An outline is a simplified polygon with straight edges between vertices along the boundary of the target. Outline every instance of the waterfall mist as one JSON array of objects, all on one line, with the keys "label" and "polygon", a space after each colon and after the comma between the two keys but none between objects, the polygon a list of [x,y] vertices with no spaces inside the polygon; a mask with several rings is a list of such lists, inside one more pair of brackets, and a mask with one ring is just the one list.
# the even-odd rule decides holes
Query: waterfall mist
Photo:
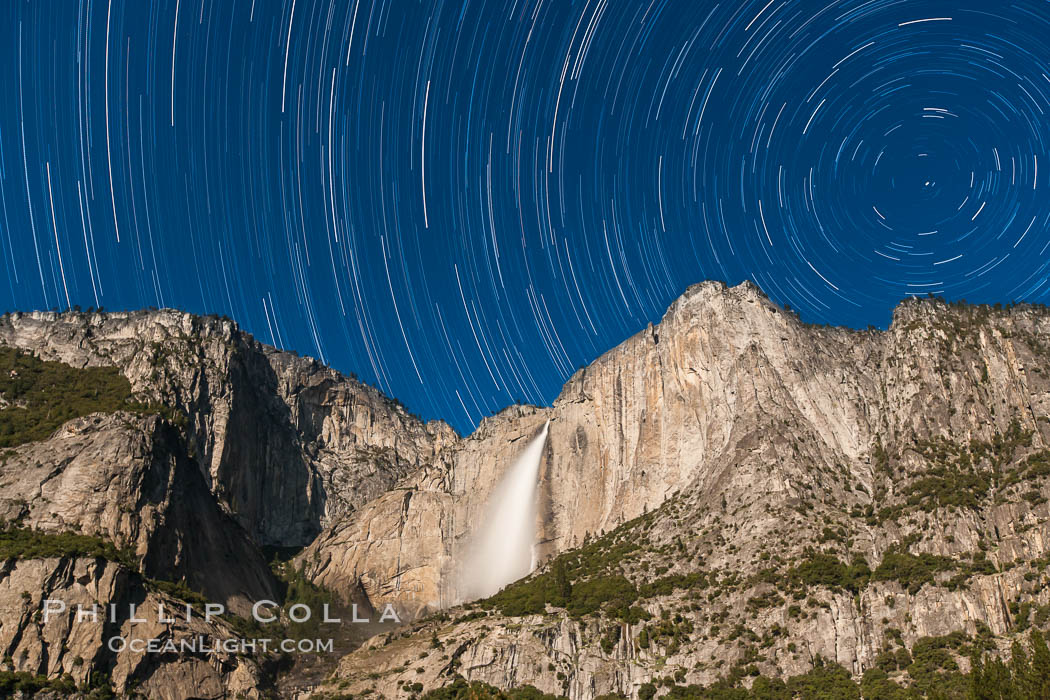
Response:
[{"label": "waterfall mist", "polygon": [[459,572],[459,587],[462,600],[468,601],[494,594],[507,584],[529,574],[535,566],[534,547],[535,543],[537,510],[536,497],[540,463],[549,427],[549,420],[538,435],[530,441],[514,461],[490,496]]}]

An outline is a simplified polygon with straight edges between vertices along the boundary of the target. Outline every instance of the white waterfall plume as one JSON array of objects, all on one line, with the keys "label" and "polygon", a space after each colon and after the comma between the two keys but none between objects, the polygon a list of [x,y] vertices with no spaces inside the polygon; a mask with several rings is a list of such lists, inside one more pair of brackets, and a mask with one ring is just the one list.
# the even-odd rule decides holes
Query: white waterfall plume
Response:
[{"label": "white waterfall plume", "polygon": [[537,506],[536,500],[540,463],[549,427],[549,420],[538,435],[529,442],[506,472],[490,497],[459,573],[459,587],[462,600],[471,600],[492,595],[509,583],[530,574],[535,565],[535,549]]}]

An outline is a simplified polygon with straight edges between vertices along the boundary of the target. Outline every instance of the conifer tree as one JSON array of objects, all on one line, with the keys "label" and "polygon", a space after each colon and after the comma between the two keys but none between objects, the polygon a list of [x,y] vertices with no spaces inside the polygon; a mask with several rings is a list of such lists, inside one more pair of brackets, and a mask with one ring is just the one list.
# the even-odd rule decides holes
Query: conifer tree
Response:
[{"label": "conifer tree", "polygon": [[1015,640],[1011,646],[1011,652],[1010,671],[1012,679],[1014,696],[1019,700],[1040,700],[1030,692],[1030,665],[1027,653],[1019,641]]},{"label": "conifer tree", "polygon": [[994,700],[1016,700],[1016,696],[1009,667],[999,658],[994,658],[985,665],[985,677],[990,694],[988,697]]},{"label": "conifer tree", "polygon": [[562,607],[567,606],[571,598],[571,591],[572,587],[564,561],[560,557],[555,559],[552,568],[555,584],[555,592],[556,599],[550,602],[555,605]]},{"label": "conifer tree", "polygon": [[1050,650],[1041,631],[1035,628],[1030,632],[1031,661],[1029,669],[1029,688],[1035,698],[1050,698]]}]

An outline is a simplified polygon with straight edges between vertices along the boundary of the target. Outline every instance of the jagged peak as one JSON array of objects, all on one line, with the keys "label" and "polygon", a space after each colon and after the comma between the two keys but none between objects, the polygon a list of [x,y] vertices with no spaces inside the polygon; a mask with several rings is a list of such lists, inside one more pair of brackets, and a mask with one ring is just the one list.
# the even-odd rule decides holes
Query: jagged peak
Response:
[{"label": "jagged peak", "polygon": [[720,280],[707,280],[687,286],[685,290],[673,304],[682,301],[686,301],[697,297],[704,298],[722,297],[740,300],[769,300],[768,296],[757,284],[750,280],[746,280],[731,286]]},{"label": "jagged peak", "polygon": [[969,303],[964,300],[950,301],[938,296],[911,296],[904,298],[894,309],[889,331],[897,331],[914,325],[935,323],[941,319],[965,317],[968,321],[979,320],[1005,319],[1010,317],[1037,315],[1050,318],[1050,308],[1041,304],[1025,302],[1017,302],[988,304],[980,303]]},{"label": "jagged peak", "polygon": [[146,309],[113,311],[98,309],[81,310],[76,308],[59,311],[50,310],[14,311],[5,313],[1,319],[11,322],[29,320],[44,323],[63,323],[84,327],[98,327],[108,323],[119,322],[133,323],[146,321],[166,328],[180,327],[186,332],[215,332],[227,338],[237,333],[250,337],[234,320],[224,315],[211,314],[202,315],[173,308],[151,308]]},{"label": "jagged peak", "polygon": [[[1043,304],[1024,302],[996,303],[971,303],[964,300],[951,301],[939,296],[910,295],[901,299],[892,311],[892,319],[887,330],[895,331],[903,324],[935,322],[939,318],[962,314],[972,318],[976,315],[984,319],[999,318],[1017,314],[1040,314],[1050,318],[1050,308]],[[708,280],[688,286],[681,295],[672,302],[663,316],[661,322],[694,306],[716,309],[719,304],[744,310],[743,302],[783,313],[785,318],[793,319],[804,325],[813,325],[846,332],[856,332],[853,328],[840,324],[806,324],[797,318],[797,314],[774,301],[754,282],[749,279],[731,287],[721,280]]]},{"label": "jagged peak", "polygon": [[25,324],[49,327],[63,326],[74,335],[99,336],[98,329],[116,327],[120,332],[137,334],[150,328],[162,329],[165,336],[182,337],[187,340],[194,338],[216,338],[225,343],[233,343],[263,354],[270,363],[288,367],[297,367],[302,371],[322,374],[330,381],[347,384],[386,402],[406,419],[415,420],[433,434],[451,441],[461,436],[445,420],[435,419],[425,421],[413,413],[397,399],[388,395],[380,389],[359,379],[353,372],[345,373],[331,367],[314,357],[301,354],[294,350],[284,350],[262,342],[232,319],[224,315],[213,314],[203,315],[172,308],[152,308],[127,310],[70,309],[62,311],[11,311],[0,316],[0,327],[7,325],[16,328]]},{"label": "jagged peak", "polygon": [[745,311],[751,308],[758,309],[782,311],[753,281],[746,280],[732,287],[719,280],[708,280],[690,286],[677,298],[669,306],[656,326],[657,331],[662,327],[669,325],[671,320],[681,315],[690,315],[702,309],[707,313],[721,314],[724,310]]}]

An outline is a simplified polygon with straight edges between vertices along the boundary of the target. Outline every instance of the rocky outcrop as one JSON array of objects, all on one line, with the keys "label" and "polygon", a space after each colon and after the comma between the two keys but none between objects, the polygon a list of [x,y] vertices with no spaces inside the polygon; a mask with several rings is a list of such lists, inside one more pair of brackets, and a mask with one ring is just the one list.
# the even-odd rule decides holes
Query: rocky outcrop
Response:
[{"label": "rocky outcrop", "polygon": [[[224,650],[220,644],[237,636],[226,623],[216,618],[207,623],[200,614],[189,618],[182,612],[186,603],[143,587],[141,578],[113,562],[84,558],[50,558],[0,563],[0,647],[4,652],[5,663],[16,669],[54,678],[67,674],[80,686],[91,686],[93,675],[103,669],[113,690],[123,697],[134,691],[149,697],[176,700],[187,698],[259,697],[262,674],[254,658]],[[134,650],[137,644],[152,640],[161,645],[171,642],[174,650],[161,653]],[[65,607],[61,612],[55,602],[45,615],[44,600],[61,601]],[[129,621],[129,605],[134,605],[142,622]],[[163,617],[172,622],[158,622],[158,610],[164,610]],[[111,617],[111,604],[119,613]]]},{"label": "rocky outcrop", "polygon": [[[7,583],[19,588],[0,595],[0,603],[23,612],[0,622],[0,641],[11,670],[55,677],[75,666],[78,683],[100,672],[116,689],[147,688],[149,697],[226,697],[261,686],[260,663],[231,654],[105,653],[105,641],[117,632],[164,639],[206,632],[209,638],[238,637],[220,622],[179,625],[130,623],[125,601],[151,603],[161,595],[149,580],[175,581],[245,617],[256,600],[281,600],[282,591],[261,551],[266,546],[293,548],[308,543],[326,522],[381,495],[405,474],[430,461],[444,442],[457,438],[443,423],[425,425],[375,390],[303,358],[262,346],[225,320],[161,311],[120,314],[13,314],[0,318],[0,343],[75,367],[116,366],[129,379],[136,400],[154,409],[89,415],[67,422],[45,440],[0,451],[0,521],[35,533],[90,535],[128,552],[132,563],[77,558],[5,560]],[[69,601],[91,596],[100,603],[120,602],[120,615],[104,629],[36,624],[43,600],[35,592],[53,589],[54,596]]]},{"label": "rocky outcrop", "polygon": [[[270,592],[260,546],[306,547],[295,561],[313,582],[358,602],[392,606],[409,619],[448,609],[452,617],[418,622],[403,635],[386,635],[344,659],[329,689],[397,693],[399,688],[445,683],[457,673],[502,686],[525,683],[582,700],[610,692],[633,694],[661,674],[684,683],[710,683],[732,670],[780,675],[802,672],[823,657],[859,676],[887,652],[957,630],[1002,647],[1046,605],[1050,436],[1050,312],[1030,305],[996,309],[914,299],[901,304],[886,332],[811,326],[772,303],[753,284],[692,286],[660,319],[572,376],[551,407],[511,406],[462,439],[443,423],[423,423],[374,390],[305,359],[261,345],[225,320],[164,311],[123,314],[14,314],[0,319],[0,342],[76,366],[117,365],[142,401],[169,406],[186,424],[137,415],[91,416],[67,424],[45,442],[17,447],[0,468],[0,517],[56,532],[73,528],[134,549],[145,575],[187,581],[210,596],[242,605]],[[458,568],[491,492],[526,444],[550,421],[540,472],[538,559],[569,561],[575,587],[612,578],[636,596],[633,613],[557,606],[515,616],[499,602],[464,609]],[[180,674],[177,664],[155,673]]]},{"label": "rocky outcrop", "polygon": [[56,534],[70,532],[96,536],[131,551],[145,576],[172,581],[186,580],[191,588],[246,615],[253,601],[276,597],[276,585],[267,563],[251,538],[215,501],[195,463],[188,456],[184,439],[175,426],[157,416],[141,416],[123,412],[109,415],[95,414],[66,423],[47,441],[27,444],[5,451],[0,475],[0,519],[42,532]]},{"label": "rocky outcrop", "polygon": [[[781,636],[758,667],[777,676],[807,668],[819,654],[858,674],[870,666],[897,628],[904,643],[956,630],[1013,633],[1012,609],[1046,604],[1039,561],[1047,555],[1047,483],[1035,475],[1009,487],[996,473],[1023,474],[1029,457],[1042,458],[1050,431],[1050,364],[1044,350],[1050,334],[1050,313],[1030,305],[999,309],[948,305],[935,299],[903,302],[887,332],[809,326],[768,301],[752,284],[730,289],[708,282],[692,288],[671,306],[664,318],[573,376],[550,409],[519,408],[503,412],[441,455],[441,466],[401,482],[402,495],[389,494],[330,526],[301,556],[309,573],[326,586],[361,580],[373,601],[440,608],[457,602],[455,564],[491,488],[523,442],[551,420],[541,477],[543,554],[553,557],[647,512],[655,524],[645,531],[647,568],[620,567],[639,587],[657,572],[739,578],[715,605],[676,595],[647,601],[652,616],[671,608],[694,628],[687,652],[639,651],[635,639],[619,657],[599,649],[598,632],[546,635],[550,620],[486,618],[447,632],[461,673],[501,685],[525,683],[585,700],[607,692],[633,693],[660,668],[679,669],[688,682],[711,683],[744,657],[725,637],[727,623]],[[751,579],[767,568],[784,580],[809,549],[833,550],[843,563],[858,554],[870,570],[881,566],[888,551],[944,557],[957,572],[984,551],[995,574],[974,573],[952,588],[895,583],[889,565],[856,596],[815,592],[818,609],[791,618],[784,603],[772,614],[748,602],[769,592]],[[344,661],[344,679],[353,688],[389,689],[385,680],[355,685],[355,668],[377,664],[361,651]],[[449,656],[426,671],[451,678]],[[626,627],[619,638],[627,641],[639,628]],[[501,637],[490,631],[501,626],[515,633]],[[392,670],[390,684],[410,677]],[[434,628],[419,633],[425,645]]]},{"label": "rocky outcrop", "polygon": [[60,361],[74,367],[118,366],[142,400],[160,403],[187,416],[187,435],[195,460],[213,493],[260,544],[290,547],[307,545],[328,521],[382,494],[401,477],[430,462],[443,445],[457,436],[443,423],[424,424],[377,391],[306,358],[265,347],[227,320],[164,310],[126,313],[14,313],[0,318],[0,344],[27,350],[42,359]]},{"label": "rocky outcrop", "polygon": [[[376,692],[395,698],[414,682],[433,689],[449,684],[456,674],[502,688],[530,685],[543,692],[573,698],[594,698],[611,693],[636,698],[642,685],[662,677],[676,677],[680,684],[710,684],[721,678],[743,658],[757,658],[749,652],[761,644],[727,642],[726,636],[699,631],[680,647],[670,650],[665,643],[649,642],[649,648],[640,648],[638,639],[643,630],[653,630],[653,623],[606,622],[595,619],[575,620],[554,611],[546,615],[509,618],[495,616],[454,624],[429,623],[405,638],[383,634],[341,661],[333,680],[319,689],[319,698],[334,688],[354,694]],[[839,663],[859,677],[887,649],[913,649],[917,641],[959,633],[974,635],[986,628],[1008,639],[1015,629],[1004,601],[1024,588],[1022,571],[974,580],[965,591],[955,592],[928,586],[912,599],[897,585],[878,584],[865,591],[857,602],[849,594],[820,595],[820,604],[799,623],[783,610],[764,611],[750,616],[745,630],[759,633],[778,628],[785,639],[764,648],[759,666],[767,675],[786,676],[806,673],[818,658]],[[747,596],[733,596],[725,606],[746,610]],[[658,616],[661,609],[674,608],[676,601],[665,599],[651,606]],[[901,632],[902,647],[897,647],[889,630]],[[1050,599],[1045,591],[1034,598],[1045,605]],[[617,640],[609,647],[602,646],[611,635]],[[1009,644],[1000,640],[997,646],[1004,652]]]},{"label": "rocky outcrop", "polygon": [[[733,467],[741,449],[763,449],[765,439],[780,435],[783,448],[806,438],[809,458],[822,465],[847,464],[861,482],[871,484],[870,455],[877,440],[889,445],[905,438],[947,434],[988,439],[1016,418],[1043,443],[1036,417],[1050,413],[1050,385],[1044,375],[1023,372],[1026,361],[1031,367],[1050,328],[1050,316],[1023,306],[973,326],[969,365],[947,366],[958,359],[950,347],[960,330],[951,326],[973,312],[924,301],[904,302],[887,333],[809,326],[774,305],[751,283],[729,289],[715,282],[694,286],[670,307],[663,319],[574,374],[550,409],[514,408],[485,420],[475,433],[444,450],[439,470],[423,470],[401,484],[402,495],[390,494],[335,523],[301,557],[319,583],[337,588],[361,579],[377,602],[411,600],[410,608],[428,601],[433,609],[456,601],[454,563],[490,490],[517,453],[523,437],[533,435],[546,420],[551,422],[542,479],[542,552],[545,556],[580,544],[586,535],[600,533],[654,508],[680,489],[724,486],[726,498],[743,498],[754,487],[753,476]],[[787,498],[814,473],[813,463],[773,453],[767,455],[781,465],[762,477]],[[440,543],[435,542],[435,529],[414,526],[423,522],[443,528]],[[799,474],[793,482],[787,472],[793,467]]]},{"label": "rocky outcrop", "polygon": [[[159,416],[119,412],[115,414],[94,414],[65,423],[50,439],[5,450],[0,462],[0,521],[57,538],[69,533],[94,537],[129,553],[119,561],[68,554],[4,560],[0,565],[0,649],[11,670],[54,678],[68,673],[79,686],[102,679],[120,694],[136,689],[154,698],[218,698],[241,693],[257,698],[263,675],[256,659],[222,650],[161,652],[111,646],[111,640],[168,642],[201,641],[204,648],[238,636],[223,620],[202,620],[200,606],[186,619],[185,602],[159,592],[150,580],[180,581],[236,613],[247,616],[254,600],[279,598],[278,585],[256,543],[215,501],[177,426]],[[61,601],[62,612],[50,615],[45,600]],[[166,611],[163,622],[158,619],[161,604]],[[141,611],[137,621],[129,606]],[[77,610],[96,611],[81,617]]]}]

